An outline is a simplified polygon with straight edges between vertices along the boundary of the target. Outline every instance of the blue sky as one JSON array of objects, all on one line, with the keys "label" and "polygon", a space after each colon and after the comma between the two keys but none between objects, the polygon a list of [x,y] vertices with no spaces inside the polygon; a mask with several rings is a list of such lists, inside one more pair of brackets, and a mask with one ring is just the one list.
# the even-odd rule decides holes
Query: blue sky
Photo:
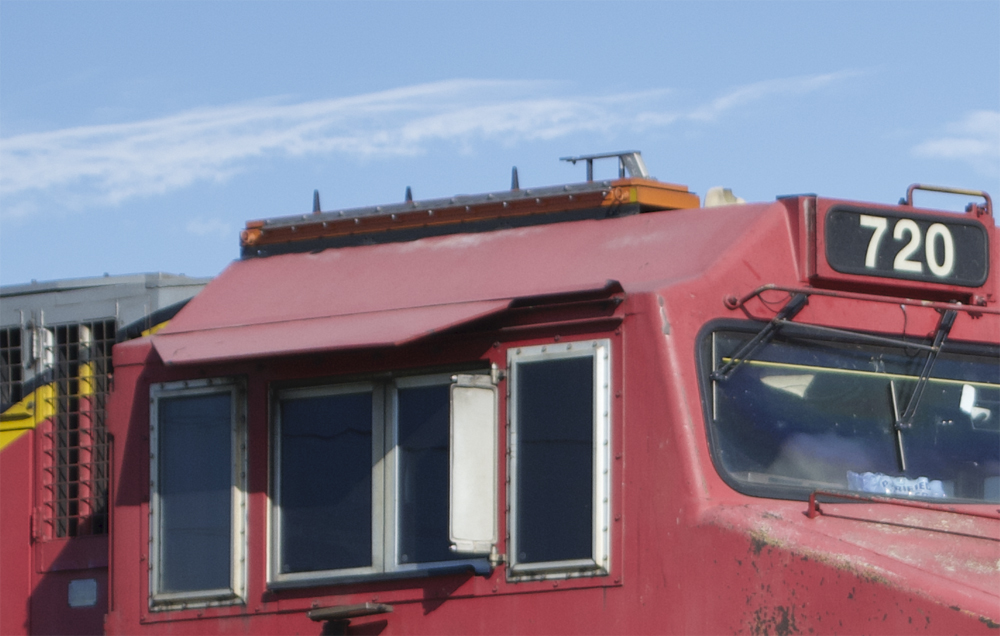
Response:
[{"label": "blue sky", "polygon": [[[0,283],[158,271],[210,277],[238,256],[238,234],[246,220],[309,212],[314,188],[320,190],[324,211],[400,201],[409,185],[417,199],[507,189],[514,164],[523,188],[584,180],[584,168],[559,162],[560,156],[639,148],[653,176],[704,192],[721,184],[747,200],[772,200],[777,194],[804,193],[894,203],[914,181],[1000,193],[1000,2],[504,2],[34,2],[3,0],[0,4]],[[596,176],[614,175],[610,162]]]}]

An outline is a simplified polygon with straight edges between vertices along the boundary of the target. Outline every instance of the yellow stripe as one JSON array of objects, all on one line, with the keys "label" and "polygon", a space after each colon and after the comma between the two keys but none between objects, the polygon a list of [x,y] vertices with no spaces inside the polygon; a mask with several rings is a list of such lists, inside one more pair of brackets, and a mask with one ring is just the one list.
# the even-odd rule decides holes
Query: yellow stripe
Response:
[{"label": "yellow stripe", "polygon": [[164,321],[140,333],[142,337],[144,337],[155,334],[167,325],[169,321]]},{"label": "yellow stripe", "polygon": [[[891,379],[913,381],[918,380],[920,376],[871,371],[842,369],[798,364],[773,362],[754,360],[746,360],[742,363],[753,366],[787,369],[804,370],[819,372],[871,377],[885,379]],[[930,377],[927,382],[938,384],[964,385],[966,384],[981,388],[1000,388],[1000,385],[986,382]],[[732,359],[723,357],[723,363],[727,363]]]},{"label": "yellow stripe", "polygon": [[55,416],[56,389],[54,384],[50,383],[37,389],[16,404],[12,406],[0,416],[0,451],[26,432],[33,429],[40,423]]},{"label": "yellow stripe", "polygon": [[78,385],[79,397],[85,397],[93,395],[95,390],[94,373],[94,366],[92,362],[79,364],[78,377]]}]

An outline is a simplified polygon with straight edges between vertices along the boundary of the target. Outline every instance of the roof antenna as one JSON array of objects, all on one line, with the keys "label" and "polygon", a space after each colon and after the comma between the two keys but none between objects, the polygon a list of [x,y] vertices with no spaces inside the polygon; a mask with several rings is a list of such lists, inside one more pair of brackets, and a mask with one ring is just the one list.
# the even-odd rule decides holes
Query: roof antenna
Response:
[{"label": "roof antenna", "polygon": [[410,186],[406,187],[405,197],[405,201],[408,202],[412,202],[413,198],[412,191]]},{"label": "roof antenna", "polygon": [[625,178],[627,172],[633,178],[651,179],[651,178],[639,151],[633,150],[568,157],[561,157],[560,160],[569,162],[574,165],[579,161],[585,161],[587,169],[587,182],[593,182],[593,163],[594,159],[617,158],[619,166],[619,178]]},{"label": "roof antenna", "polygon": [[516,166],[512,167],[511,190],[519,190],[519,185],[518,172]]},{"label": "roof antenna", "polygon": [[314,190],[313,203],[313,213],[318,214],[321,212],[320,197],[318,190]]}]

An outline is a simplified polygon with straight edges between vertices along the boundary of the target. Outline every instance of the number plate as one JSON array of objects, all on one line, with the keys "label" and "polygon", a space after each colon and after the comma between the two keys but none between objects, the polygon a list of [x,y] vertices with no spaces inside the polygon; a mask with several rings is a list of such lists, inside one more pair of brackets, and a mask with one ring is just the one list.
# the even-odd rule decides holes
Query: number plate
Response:
[{"label": "number plate", "polygon": [[825,241],[827,261],[832,269],[842,273],[912,280],[968,287],[980,287],[986,282],[989,270],[987,232],[981,224],[971,219],[896,213],[882,209],[867,209],[836,205],[828,211],[825,218]]}]

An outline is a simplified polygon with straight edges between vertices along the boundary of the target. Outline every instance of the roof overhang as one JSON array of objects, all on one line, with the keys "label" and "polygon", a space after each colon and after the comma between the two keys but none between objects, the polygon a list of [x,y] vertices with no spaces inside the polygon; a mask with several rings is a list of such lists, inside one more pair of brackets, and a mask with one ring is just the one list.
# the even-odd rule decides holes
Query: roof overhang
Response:
[{"label": "roof overhang", "polygon": [[502,311],[510,307],[511,299],[503,299],[394,309],[383,311],[287,320],[275,322],[213,328],[156,335],[153,339],[154,347],[165,364],[213,363],[265,357],[307,354],[323,351],[394,346],[403,345]]}]

